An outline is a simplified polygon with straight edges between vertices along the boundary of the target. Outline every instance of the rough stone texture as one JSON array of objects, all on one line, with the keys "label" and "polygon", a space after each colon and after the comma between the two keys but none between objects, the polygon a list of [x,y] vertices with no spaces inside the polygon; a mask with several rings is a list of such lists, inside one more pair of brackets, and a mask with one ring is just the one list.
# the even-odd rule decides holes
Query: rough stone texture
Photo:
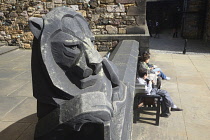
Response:
[{"label": "rough stone texture", "polygon": [[139,15],[139,11],[140,11],[139,7],[130,7],[128,10],[127,15],[130,16],[130,15],[135,16]]},{"label": "rough stone texture", "polygon": [[206,21],[205,30],[204,36],[205,40],[210,41],[210,0],[208,0],[207,7]]},{"label": "rough stone texture", "polygon": [[[113,32],[117,34],[121,29],[119,28],[126,28],[126,26],[140,26],[145,25],[145,10],[146,4],[146,0],[137,0],[139,1],[131,0],[116,0],[118,1],[112,0],[41,0],[43,1],[37,0],[3,0],[0,6],[0,31],[5,31],[6,35],[0,35],[0,40],[6,40],[9,44],[14,45],[19,44],[23,49],[25,43],[30,45],[32,41],[30,36],[29,38],[23,37],[25,32],[29,32],[28,21],[28,17],[41,17],[45,15],[54,8],[61,6],[70,7],[79,12],[86,18],[90,25],[93,34],[110,34],[108,33],[114,34],[112,32],[108,31],[104,28],[96,28],[101,26],[95,26],[98,25],[111,25],[118,29]],[[131,9],[135,9],[135,8],[139,9],[136,12]],[[18,36],[22,39],[18,39],[17,37]],[[143,6],[144,10],[141,11]],[[111,48],[114,46],[108,46]],[[145,26],[145,31],[147,27]],[[119,33],[122,34],[122,32]]]},{"label": "rough stone texture", "polygon": [[118,33],[118,29],[115,27],[111,25],[107,25],[106,27],[106,31],[107,30],[109,34],[117,34]]},{"label": "rough stone texture", "polygon": [[25,44],[27,43],[23,44],[23,48],[28,49],[30,49],[31,45],[29,44]]},{"label": "rough stone texture", "polygon": [[100,17],[100,15],[98,14],[96,14],[92,16],[92,21],[98,21],[98,20]]},{"label": "rough stone texture", "polygon": [[126,33],[129,34],[140,34],[138,33],[142,34],[145,34],[145,32],[144,28],[142,28],[138,26],[135,27],[133,26],[129,27],[126,28]]},{"label": "rough stone texture", "polygon": [[16,3],[16,0],[8,0],[4,1],[5,3],[12,4]]},{"label": "rough stone texture", "polygon": [[66,0],[66,3],[69,4],[75,4],[80,0]]},{"label": "rough stone texture", "polygon": [[47,1],[46,6],[48,9],[52,9],[54,7],[54,3],[50,2],[48,2]]},{"label": "rough stone texture", "polygon": [[206,1],[200,0],[191,0],[193,1],[188,1],[187,4],[188,6],[185,11],[187,13],[184,13],[185,15],[183,27],[183,34],[184,38],[190,38],[199,39],[203,38],[203,34],[205,29],[204,30],[205,20],[205,8],[207,4]]},{"label": "rough stone texture", "polygon": [[103,4],[106,3],[106,4],[109,3],[113,3],[115,1],[113,0],[102,0],[99,2]]},{"label": "rough stone texture", "polygon": [[134,88],[139,45],[138,41],[124,41],[120,43],[111,56],[110,60],[101,57],[99,53],[95,50],[93,45],[94,37],[90,30],[86,21],[80,14],[69,8],[65,7],[59,7],[54,9],[42,18],[33,17],[29,19],[29,25],[34,36],[32,52],[32,72],[33,94],[37,101],[37,115],[39,120],[36,126],[35,136],[35,140],[51,140],[55,139],[64,140],[82,140],[87,137],[92,140],[106,139],[107,140],[130,140],[132,129],[132,117]]},{"label": "rough stone texture", "polygon": [[124,5],[108,5],[107,7],[107,11],[110,12],[125,12],[125,8]]},{"label": "rough stone texture", "polygon": [[144,19],[146,19],[146,15],[141,14],[143,15],[141,16],[137,16],[136,19],[137,25],[145,25],[146,24],[146,20]]},{"label": "rough stone texture", "polygon": [[86,17],[87,15],[86,11],[84,10],[78,10],[77,12],[81,13],[82,15],[82,16]]},{"label": "rough stone texture", "polygon": [[[128,112],[124,112],[124,115],[126,116],[121,116],[118,118],[113,119],[114,122],[119,123],[123,121],[125,121],[124,122],[123,126],[127,128],[120,131],[120,133],[117,129],[113,129],[113,131],[115,135],[120,135],[121,137],[122,135],[121,140],[128,140],[132,139],[130,134],[127,133],[132,131],[132,127],[129,122],[132,120],[133,120],[133,103],[135,84],[136,70],[136,66],[138,58],[138,53],[139,55],[138,49],[139,49],[137,41],[129,40],[125,40],[121,42],[120,42],[113,52],[112,52],[110,56],[110,60],[116,65],[119,71],[119,79],[125,83],[129,83],[129,90],[131,94],[128,94],[127,97],[127,104],[128,104],[125,108],[125,110],[129,110]],[[119,136],[118,136],[117,140],[120,139]],[[126,47],[129,46],[131,47]]]},{"label": "rough stone texture", "polygon": [[57,4],[58,3],[62,3],[62,0],[55,0],[53,1]]},{"label": "rough stone texture", "polygon": [[136,0],[137,5],[142,6],[146,6],[146,3],[149,1],[147,0]]},{"label": "rough stone texture", "polygon": [[135,3],[136,0],[116,0],[116,3]]},{"label": "rough stone texture", "polygon": [[118,33],[121,34],[126,34],[126,29],[124,28],[119,28],[119,29]]},{"label": "rough stone texture", "polygon": [[140,52],[138,53],[143,53],[144,51],[148,51],[149,49],[149,38],[148,33],[147,31],[147,35],[137,34],[123,34],[111,35],[113,34],[105,35],[96,35],[95,38],[96,36],[96,41],[104,40],[113,41],[119,41],[117,42],[124,40],[135,40],[139,42],[139,50]]}]

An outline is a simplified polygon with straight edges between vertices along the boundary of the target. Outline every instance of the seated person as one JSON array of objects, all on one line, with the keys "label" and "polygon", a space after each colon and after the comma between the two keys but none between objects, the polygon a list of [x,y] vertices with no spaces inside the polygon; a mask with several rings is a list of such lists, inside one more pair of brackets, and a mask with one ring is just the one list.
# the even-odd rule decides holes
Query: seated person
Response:
[{"label": "seated person", "polygon": [[170,80],[170,77],[168,77],[162,72],[160,68],[154,68],[154,66],[150,65],[148,66],[150,58],[150,56],[147,52],[146,54],[143,54],[140,60],[139,64],[138,68],[139,67],[138,69],[144,68],[148,70],[148,74],[153,73],[157,74],[159,76],[164,80]]},{"label": "seated person", "polygon": [[[157,68],[157,66],[153,64],[147,63],[148,67],[151,68],[152,67]],[[146,51],[142,53],[142,56],[148,56],[146,55],[150,56],[150,53]]]},{"label": "seated person", "polygon": [[170,112],[169,109],[171,106],[171,111],[182,111],[183,109],[178,108],[173,102],[169,94],[166,90],[156,89],[158,88],[152,88],[152,82],[150,81],[146,82],[148,76],[147,71],[147,69],[140,69],[139,72],[139,78],[137,79],[139,83],[140,84],[145,85],[145,90],[148,95],[156,95],[156,94],[161,96],[162,97],[161,108],[161,115],[159,116],[164,117],[168,117],[170,116]]}]

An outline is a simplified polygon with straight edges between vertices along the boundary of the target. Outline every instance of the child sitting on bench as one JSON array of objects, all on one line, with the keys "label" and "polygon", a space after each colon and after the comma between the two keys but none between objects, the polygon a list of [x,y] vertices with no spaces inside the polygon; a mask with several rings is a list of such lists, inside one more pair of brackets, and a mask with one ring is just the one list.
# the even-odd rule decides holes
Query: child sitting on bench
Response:
[{"label": "child sitting on bench", "polygon": [[153,65],[149,64],[150,57],[150,53],[146,52],[144,52],[140,58],[139,66],[137,67],[141,68],[144,68],[148,70],[149,74],[151,73],[155,73],[159,76],[164,80],[170,80],[170,77],[168,77],[164,74],[160,68],[154,67],[156,65]]},{"label": "child sitting on bench", "polygon": [[164,117],[169,117],[171,113],[170,112],[169,108],[171,107],[171,111],[183,111],[183,109],[178,108],[173,102],[168,92],[165,90],[154,88],[152,88],[152,82],[148,80],[147,79],[148,74],[147,73],[147,69],[142,68],[142,69],[139,70],[139,78],[137,78],[137,80],[139,83],[140,84],[145,85],[145,90],[147,94],[152,95],[158,94],[159,95],[162,97],[161,108],[161,115],[159,116]]}]

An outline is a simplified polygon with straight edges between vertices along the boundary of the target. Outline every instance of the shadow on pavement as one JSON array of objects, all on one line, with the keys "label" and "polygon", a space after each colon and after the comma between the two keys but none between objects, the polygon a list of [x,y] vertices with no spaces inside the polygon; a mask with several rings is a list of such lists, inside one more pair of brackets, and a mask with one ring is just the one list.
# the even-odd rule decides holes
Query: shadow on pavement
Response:
[{"label": "shadow on pavement", "polygon": [[34,135],[35,127],[37,120],[36,114],[31,114],[33,115],[30,115],[18,121],[11,124],[10,123],[12,122],[3,122],[1,123],[8,124],[9,124],[9,126],[5,128],[5,129],[0,132],[0,139],[5,140],[32,140],[34,139]]},{"label": "shadow on pavement", "polygon": [[[182,37],[177,38],[173,38],[170,34],[166,33],[162,34],[160,34],[160,38],[150,38],[150,49],[154,50],[158,52],[169,53],[175,53],[182,54],[185,46],[185,39],[181,38]],[[186,54],[200,54],[198,53],[210,54],[210,42],[202,41],[204,40],[199,40],[187,39],[186,52]]]}]

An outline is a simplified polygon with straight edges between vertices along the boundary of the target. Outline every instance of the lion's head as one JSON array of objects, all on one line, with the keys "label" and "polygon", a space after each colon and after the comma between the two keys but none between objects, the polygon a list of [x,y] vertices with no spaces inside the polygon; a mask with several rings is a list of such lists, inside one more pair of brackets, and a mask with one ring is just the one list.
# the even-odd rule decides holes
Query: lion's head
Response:
[{"label": "lion's head", "polygon": [[102,59],[100,55],[94,47],[94,37],[89,28],[86,20],[80,14],[69,8],[65,7],[58,7],[49,12],[45,17],[41,18],[30,18],[29,21],[30,28],[36,39],[40,41],[40,49],[42,58],[51,79],[54,85],[70,94],[75,87],[69,86],[69,83],[73,83],[77,87],[80,89],[84,89],[92,86],[96,84],[100,76],[101,78]]}]

